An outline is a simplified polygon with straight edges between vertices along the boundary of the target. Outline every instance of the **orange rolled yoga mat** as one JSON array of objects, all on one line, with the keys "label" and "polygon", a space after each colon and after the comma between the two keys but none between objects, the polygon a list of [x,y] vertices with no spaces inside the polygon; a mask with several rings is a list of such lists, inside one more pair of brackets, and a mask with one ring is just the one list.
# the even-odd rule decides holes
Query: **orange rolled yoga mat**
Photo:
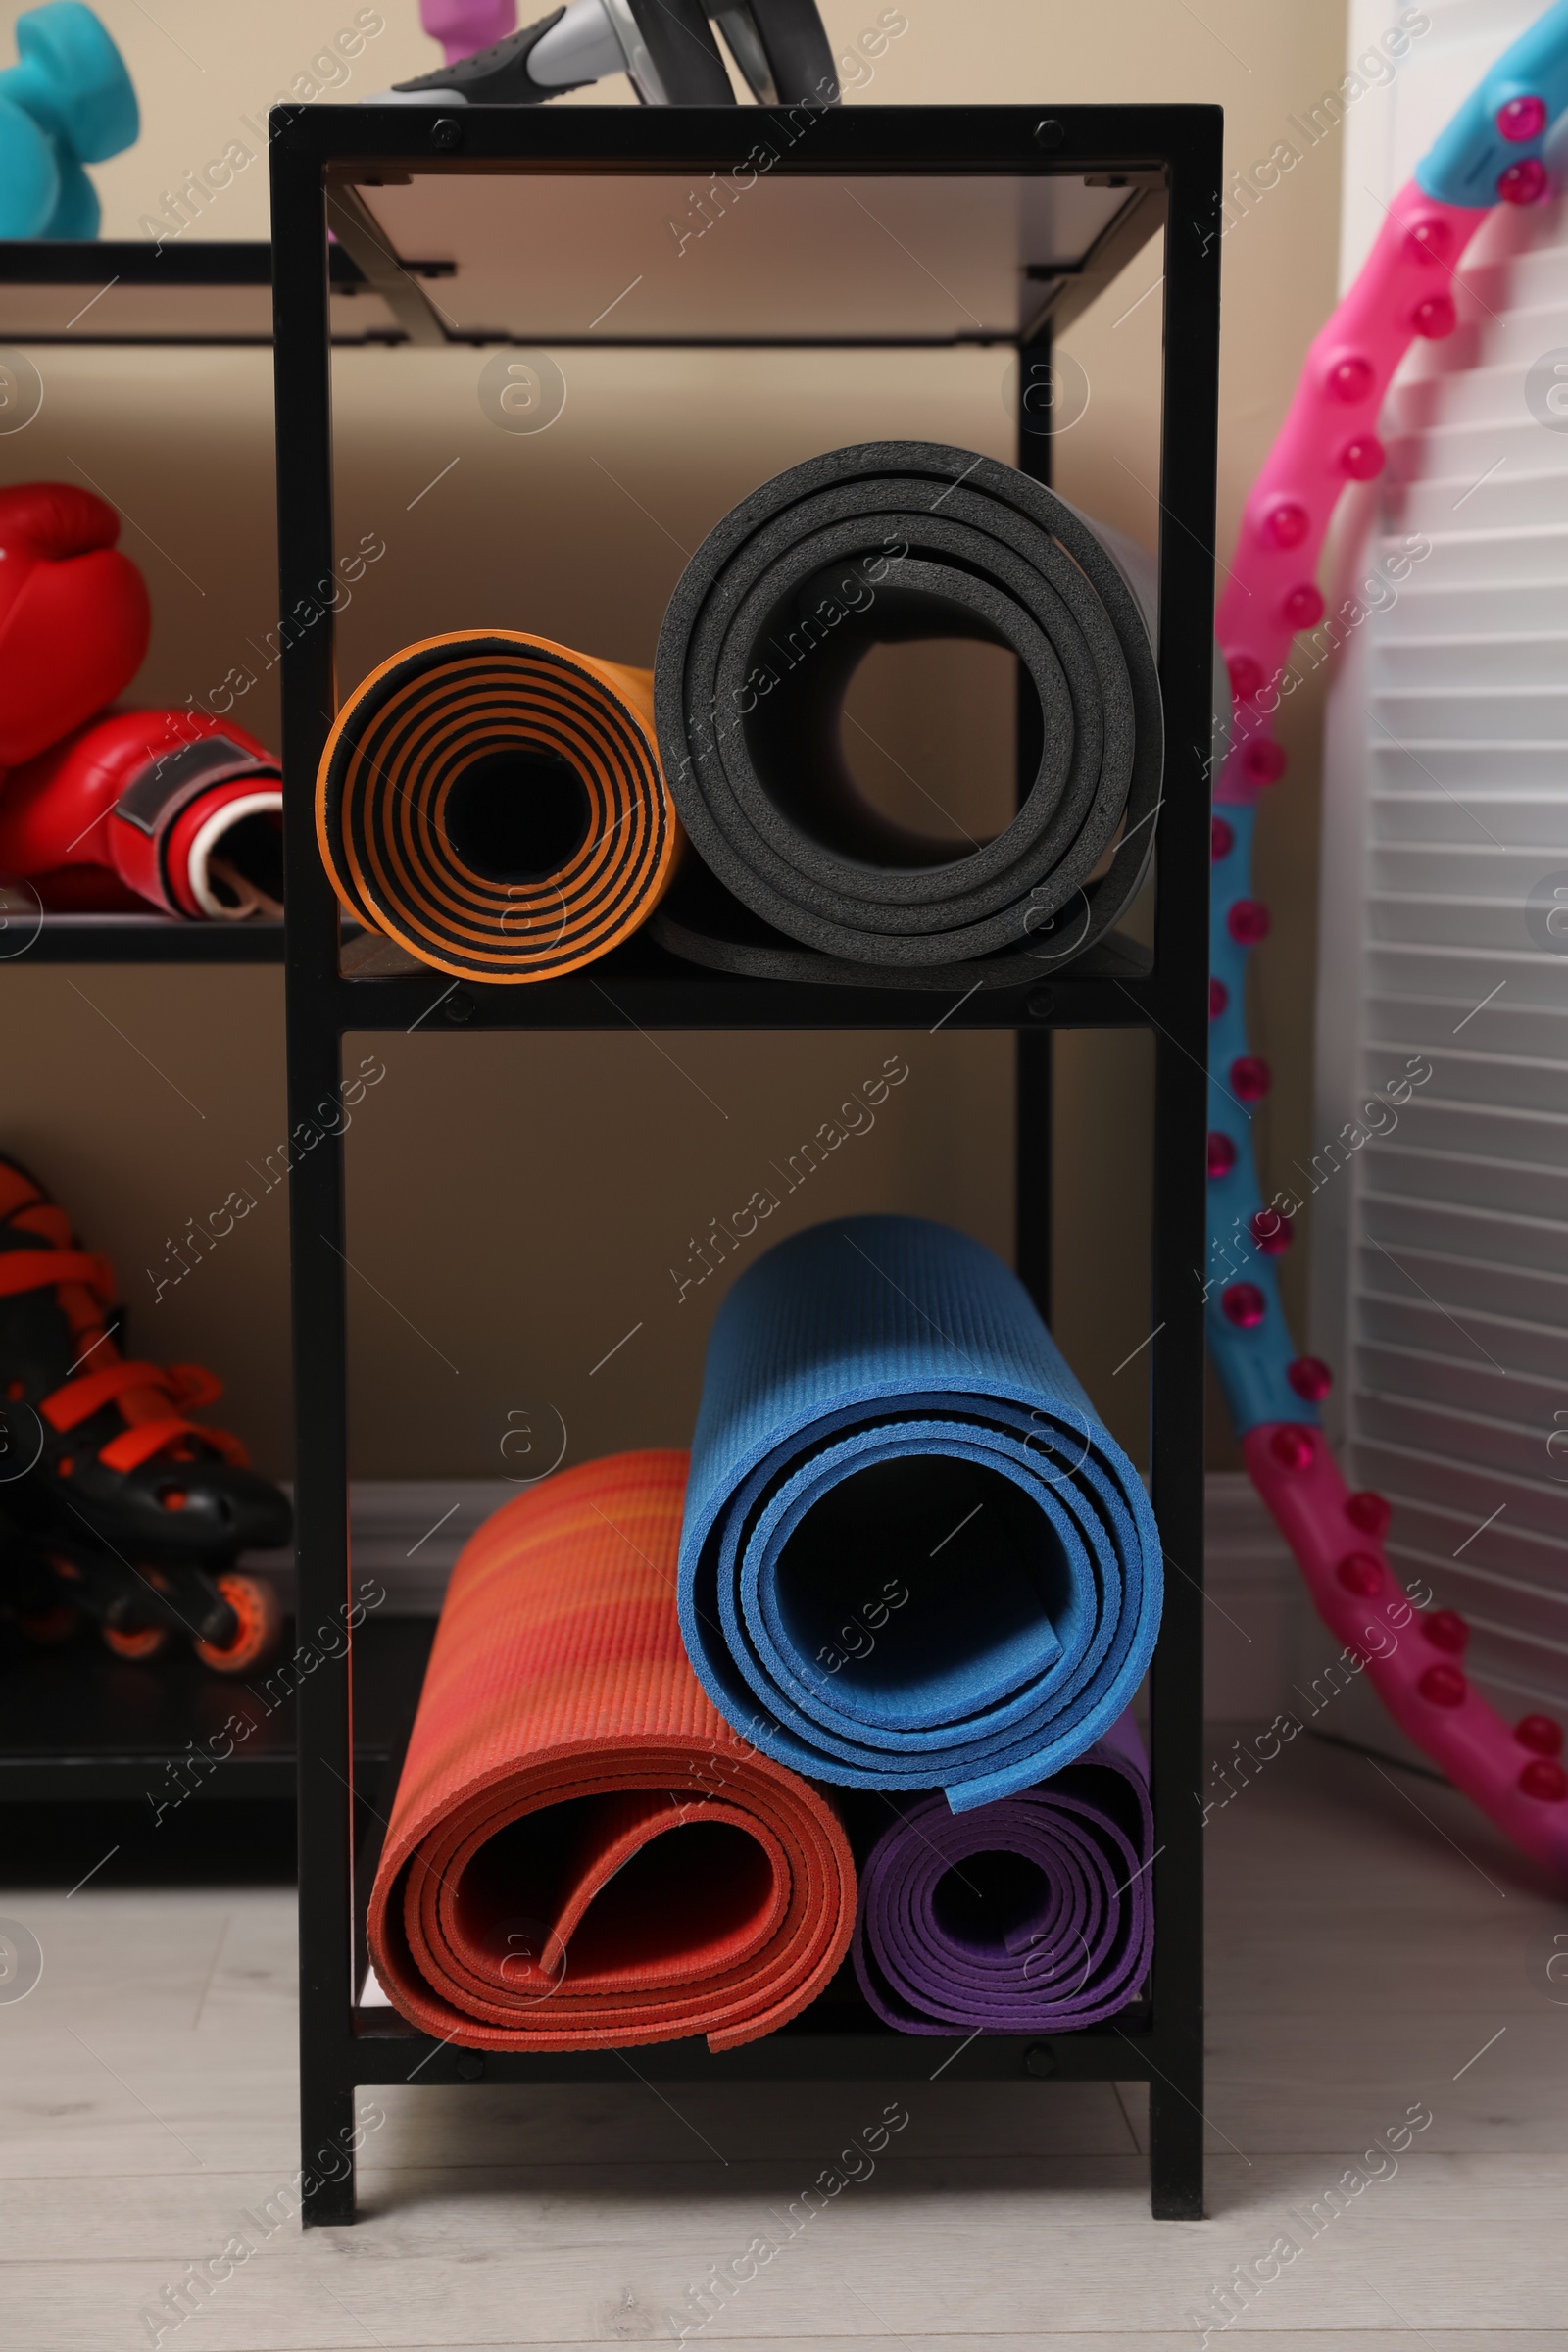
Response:
[{"label": "orange rolled yoga mat", "polygon": [[824,1797],[802,1778],[757,1752],[718,1716],[686,1661],[676,1615],[676,1567],[688,1456],[645,1450],[564,1470],[503,1507],[467,1543],[452,1574],[371,1896],[368,1926],[374,1970],[395,2008],[424,2032],[473,2047],[556,2050],[630,2045],[705,2034],[714,2051],[736,2046],[780,2027],[823,1989],[848,1950],[856,1904],[855,1869],[844,1828]]},{"label": "orange rolled yoga mat", "polygon": [[538,636],[497,630],[436,637],[409,647],[373,670],[347,700],[328,737],[318,779],[317,821],[321,855],[338,895],[350,912],[436,968],[466,979],[514,984],[557,977],[598,959],[638,928],[656,907],[675,870],[684,842],[660,767],[653,718],[652,673],[594,659]]}]

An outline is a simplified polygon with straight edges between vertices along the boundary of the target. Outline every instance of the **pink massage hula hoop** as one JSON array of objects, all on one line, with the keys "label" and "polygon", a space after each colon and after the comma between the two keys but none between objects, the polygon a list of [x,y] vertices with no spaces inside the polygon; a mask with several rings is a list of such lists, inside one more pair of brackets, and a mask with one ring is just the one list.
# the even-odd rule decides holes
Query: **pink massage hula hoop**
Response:
[{"label": "pink massage hula hoop", "polygon": [[1295,1351],[1284,1318],[1273,1261],[1291,1240],[1289,1219],[1262,1202],[1250,1143],[1251,1106],[1269,1091],[1268,1064],[1250,1052],[1245,1027],[1245,956],[1269,931],[1268,910],[1250,895],[1250,849],[1256,798],[1287,766],[1271,723],[1296,682],[1289,665],[1294,636],[1324,617],[1314,572],[1332,515],[1347,484],[1376,477],[1385,462],[1375,423],[1395,370],[1415,338],[1443,338],[1456,325],[1453,269],[1494,204],[1539,202],[1550,185],[1541,149],[1568,97],[1568,0],[1559,0],[1494,67],[1392,203],[1370,258],[1309,351],[1285,423],[1250,496],[1217,625],[1233,691],[1233,738],[1214,795],[1210,1071],[1208,1340],[1251,1477],[1291,1546],[1322,1620],[1355,1658],[1396,1724],[1521,1849],[1568,1879],[1568,1786],[1561,1726],[1540,1713],[1510,1725],[1472,1688],[1461,1666],[1469,1627],[1452,1609],[1413,1610],[1382,1549],[1391,1511],[1381,1495],[1349,1494],[1317,1423],[1329,1368]]}]

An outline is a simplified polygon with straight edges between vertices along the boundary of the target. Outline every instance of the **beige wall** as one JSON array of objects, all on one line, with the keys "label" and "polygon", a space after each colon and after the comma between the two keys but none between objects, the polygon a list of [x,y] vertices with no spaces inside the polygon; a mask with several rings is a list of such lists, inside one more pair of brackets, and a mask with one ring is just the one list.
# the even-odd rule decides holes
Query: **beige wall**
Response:
[{"label": "beige wall", "polygon": [[[619,1444],[679,1442],[688,1429],[717,1277],[677,1304],[669,1268],[893,1053],[910,1071],[876,1119],[786,1205],[795,1218],[889,1205],[949,1217],[1005,1251],[1011,1231],[1010,1045],[943,1033],[933,1038],[395,1038],[351,1133],[355,1466],[365,1476],[493,1474],[510,1410],[559,1415],[574,1457]],[[748,487],[800,456],[873,433],[931,435],[1009,455],[1001,353],[866,359],[612,357],[574,364],[571,405],[547,445],[493,432],[473,400],[474,353],[345,352],[338,372],[340,527],[386,538],[341,627],[345,678],[421,631],[484,621],[535,627],[623,659],[646,661],[685,549]],[[279,980],[273,972],[47,970],[17,964],[2,975],[0,1038],[10,1146],[35,1160],[120,1269],[138,1348],[212,1362],[228,1380],[231,1417],[269,1469],[287,1469],[285,1222],[280,1189],[152,1308],[170,1243],[264,1163],[284,1133]],[[156,636],[136,696],[177,702],[212,689],[274,620],[269,354],[73,351],[39,349],[46,407],[24,440],[0,441],[0,479],[90,475],[121,505],[155,599]],[[1095,12],[1045,9],[1032,0],[908,0],[909,25],[858,102],[1206,100],[1226,105],[1231,160],[1248,165],[1338,75],[1344,8],[1283,11],[1274,0],[1125,0]],[[1071,1039],[1059,1055],[1058,1336],[1124,1438],[1141,1438],[1142,1396],[1114,1367],[1145,1335],[1147,1056],[1135,1039]],[[137,149],[99,172],[109,234],[126,234],[188,167],[219,151],[356,11],[291,0],[259,11],[232,0],[99,0],[141,90],[145,129]],[[1226,240],[1221,550],[1333,290],[1339,154],[1325,141]],[[1259,962],[1259,1035],[1280,1075],[1264,1140],[1271,1160],[1307,1155],[1317,713],[1294,703],[1296,771],[1263,821],[1259,867],[1277,928]],[[1094,385],[1089,416],[1061,447],[1064,493],[1148,542],[1153,541],[1158,298],[1131,307],[1159,271],[1151,254],[1071,338]],[[861,714],[892,755],[955,797],[994,787],[1006,737],[979,674],[956,696],[933,665],[890,662],[866,684]],[[350,97],[436,62],[402,0],[360,60]],[[267,233],[261,163],[240,174],[203,225],[217,236]],[[238,712],[265,737],[275,733],[275,701],[265,676]],[[823,11],[840,47],[877,13],[846,0]],[[531,532],[523,544],[506,523],[525,468]],[[463,462],[427,498],[409,503],[454,455]],[[644,1327],[601,1371],[589,1369],[637,1322]]]}]

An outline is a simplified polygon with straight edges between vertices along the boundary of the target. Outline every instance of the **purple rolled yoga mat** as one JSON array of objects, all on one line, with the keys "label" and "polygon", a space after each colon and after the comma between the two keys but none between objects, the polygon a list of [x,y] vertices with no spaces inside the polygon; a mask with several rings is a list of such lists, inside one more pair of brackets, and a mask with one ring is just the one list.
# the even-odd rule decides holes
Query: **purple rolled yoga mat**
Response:
[{"label": "purple rolled yoga mat", "polygon": [[956,1815],[938,1791],[906,1799],[862,1865],[852,1958],[863,1994],[878,2015],[902,2032],[944,2035],[956,2030],[1020,2032],[1080,2028],[1115,2014],[1136,1996],[1148,1972],[1154,1936],[1149,1867],[1153,1846],[1147,1757],[1130,1710],[1074,1763],[1036,1787]]}]

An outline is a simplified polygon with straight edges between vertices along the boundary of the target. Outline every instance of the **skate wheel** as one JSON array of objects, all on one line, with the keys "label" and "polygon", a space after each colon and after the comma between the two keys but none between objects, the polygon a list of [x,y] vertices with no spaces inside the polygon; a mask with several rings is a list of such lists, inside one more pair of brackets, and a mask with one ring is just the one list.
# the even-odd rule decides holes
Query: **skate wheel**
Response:
[{"label": "skate wheel", "polygon": [[21,1616],[18,1621],[24,1636],[31,1642],[42,1646],[57,1646],[70,1640],[76,1630],[79,1620],[78,1611],[62,1602],[51,1608]]},{"label": "skate wheel", "polygon": [[214,1672],[236,1675],[248,1671],[270,1653],[278,1641],[282,1625],[282,1610],[274,1587],[266,1581],[233,1571],[217,1576],[213,1581],[239,1620],[231,1642],[223,1647],[198,1639],[192,1642],[196,1656]]},{"label": "skate wheel", "polygon": [[168,1629],[160,1624],[123,1627],[106,1625],[100,1628],[105,1644],[118,1658],[134,1661],[145,1660],[159,1654],[168,1641]]}]

